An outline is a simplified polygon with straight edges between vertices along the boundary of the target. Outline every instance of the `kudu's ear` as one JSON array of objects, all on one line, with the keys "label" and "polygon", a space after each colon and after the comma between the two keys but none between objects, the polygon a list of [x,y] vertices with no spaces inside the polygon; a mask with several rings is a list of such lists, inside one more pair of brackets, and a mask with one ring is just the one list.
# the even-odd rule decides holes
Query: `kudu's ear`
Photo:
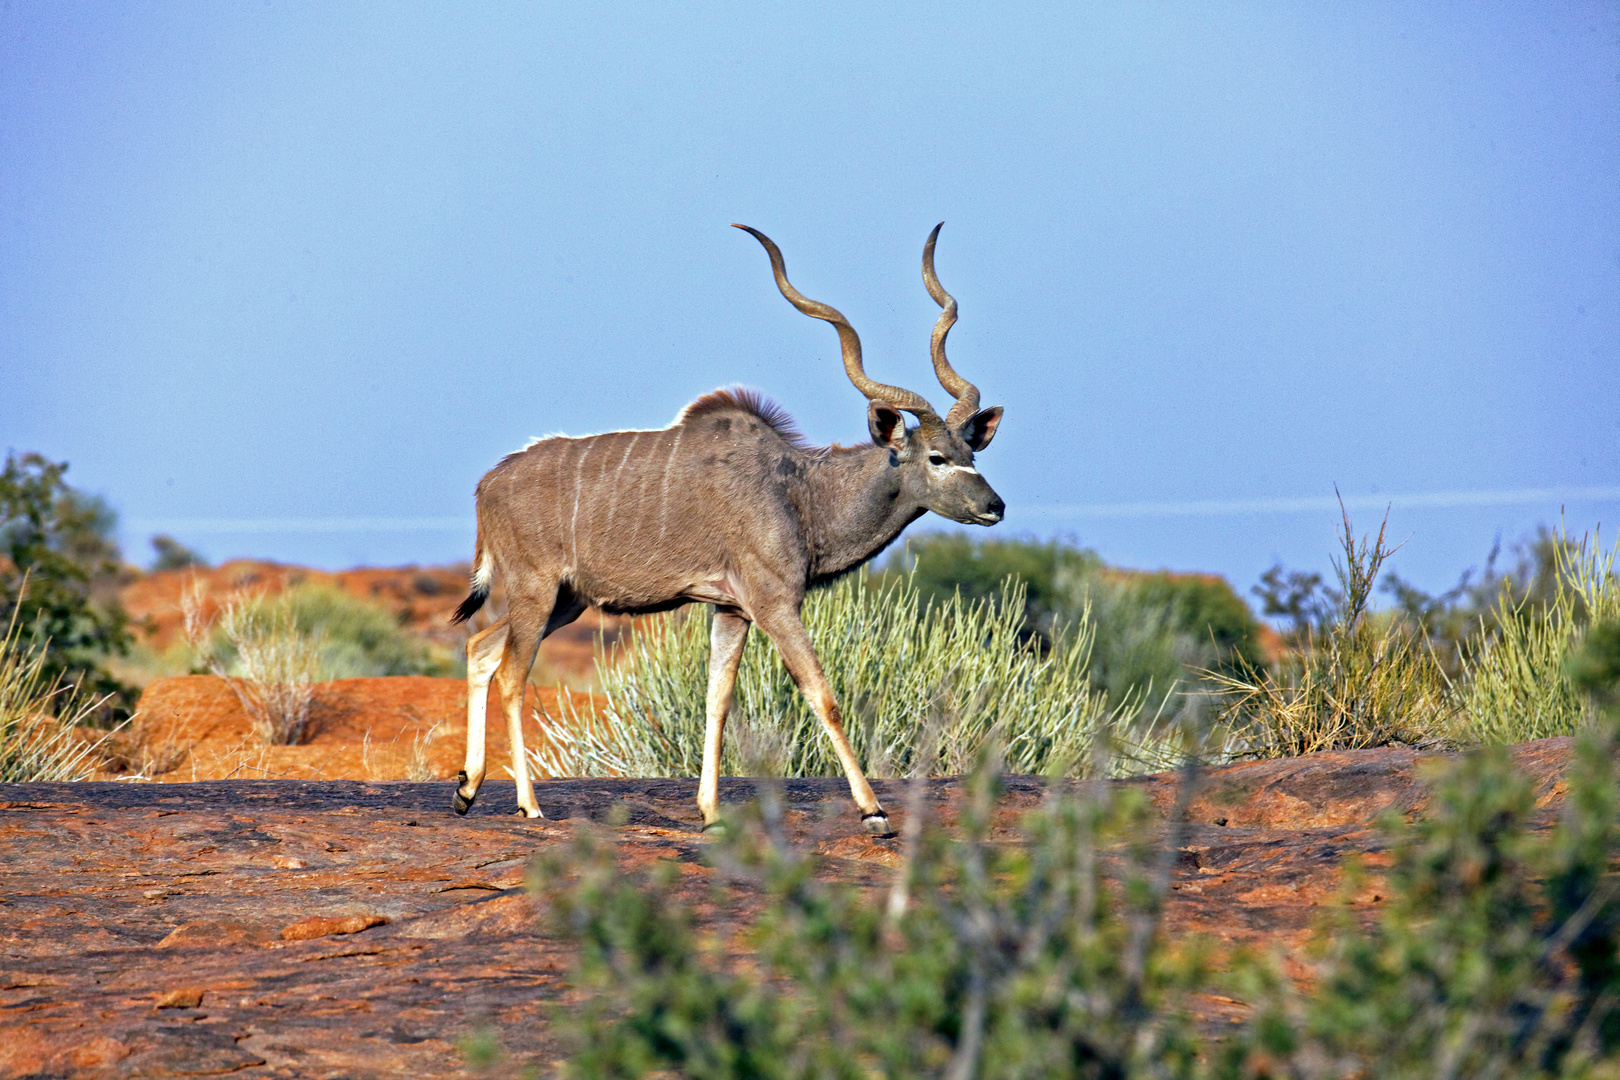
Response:
[{"label": "kudu's ear", "polygon": [[1003,407],[998,406],[979,411],[963,423],[959,430],[959,435],[972,451],[977,452],[987,447],[993,438],[1003,414]]},{"label": "kudu's ear", "polygon": [[869,430],[873,440],[877,445],[897,451],[904,447],[906,439],[904,419],[900,411],[889,404],[873,400],[869,402],[868,413]]}]

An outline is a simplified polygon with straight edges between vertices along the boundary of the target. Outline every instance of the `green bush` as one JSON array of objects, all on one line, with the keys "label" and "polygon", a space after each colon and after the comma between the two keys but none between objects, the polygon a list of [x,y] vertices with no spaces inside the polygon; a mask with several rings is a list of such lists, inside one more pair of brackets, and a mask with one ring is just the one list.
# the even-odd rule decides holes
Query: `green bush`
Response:
[{"label": "green bush", "polygon": [[[1021,843],[987,842],[998,763],[986,756],[970,780],[953,836],[923,816],[926,800],[910,799],[901,863],[885,891],[826,883],[816,875],[818,857],[785,841],[780,798],[766,781],[758,804],[730,817],[724,839],[708,849],[718,884],[757,901],[757,916],[705,932],[672,863],[633,873],[620,872],[610,844],[590,826],[578,830],[574,851],[542,857],[533,874],[552,931],[578,947],[572,978],[580,994],[553,1014],[572,1055],[565,1074],[580,1078],[1021,1077],[1132,1080],[1145,1077],[1276,1078],[1612,1078],[1620,1076],[1620,795],[1614,770],[1620,754],[1620,621],[1591,634],[1572,666],[1573,677],[1607,703],[1608,715],[1581,735],[1558,819],[1539,823],[1531,787],[1501,748],[1472,751],[1431,774],[1433,796],[1419,821],[1393,816],[1384,823],[1394,857],[1377,914],[1369,923],[1347,901],[1318,928],[1314,979],[1298,987],[1279,976],[1276,958],[1238,955],[1217,972],[1197,939],[1171,940],[1162,923],[1189,785],[1160,837],[1138,790],[1093,782],[1056,792],[1022,824]],[[1249,1020],[1216,1036],[1189,1021],[1193,994],[1214,990],[1253,1005]],[[481,1063],[499,1064],[498,1031],[473,1042]]]},{"label": "green bush", "polygon": [[882,576],[891,578],[908,573],[923,598],[940,603],[959,593],[969,599],[996,603],[1007,580],[1018,580],[1025,590],[1021,633],[1049,644],[1085,620],[1093,637],[1087,677],[1105,692],[1113,708],[1133,703],[1142,719],[1179,711],[1182,693],[1203,689],[1199,669],[1228,670],[1235,662],[1263,665],[1258,620],[1225,580],[1209,575],[1127,571],[1106,566],[1094,552],[1059,541],[975,539],[960,533],[934,533],[916,537],[888,560]]},{"label": "green bush", "polygon": [[[1021,635],[1022,585],[1009,584],[994,602],[953,596],[928,604],[905,577],[874,584],[853,576],[808,597],[802,615],[843,714],[846,733],[869,773],[879,776],[962,772],[989,744],[1004,746],[1009,768],[1026,774],[1075,768],[1098,731],[1118,731],[1122,738],[1115,769],[1152,772],[1169,760],[1160,731],[1134,722],[1135,703],[1114,709],[1086,675],[1091,626],[1083,619],[1052,649]],[[594,710],[565,695],[562,722],[541,718],[548,738],[534,756],[541,775],[694,776],[700,772],[704,730],[710,615],[703,608],[658,617],[636,632],[619,664],[600,664]],[[735,691],[723,770],[731,775],[760,768],[788,776],[842,775],[828,740],[772,645],[755,632],[746,647]]]},{"label": "green bush", "polygon": [[1504,586],[1497,615],[1462,652],[1457,733],[1466,742],[1513,743],[1541,737],[1573,734],[1593,718],[1588,698],[1571,678],[1571,663],[1581,648],[1590,620],[1602,623],[1620,619],[1620,582],[1614,571],[1615,550],[1600,555],[1595,542],[1559,543],[1554,549],[1554,568],[1539,594],[1525,599]]},{"label": "green bush", "polygon": [[[300,639],[314,658],[314,677],[319,680],[373,676],[457,674],[455,661],[403,628],[386,608],[336,588],[305,584],[294,586],[278,594],[243,598],[237,604],[239,617],[256,640],[283,637]],[[202,646],[203,656],[193,661],[193,667],[238,675],[241,662],[238,649],[221,627],[214,627]]]},{"label": "green bush", "polygon": [[137,695],[106,670],[107,660],[127,653],[132,640],[116,591],[121,570],[119,550],[113,538],[116,518],[103,501],[76,491],[62,480],[68,466],[34,453],[8,455],[0,479],[0,622],[15,626],[40,654],[40,676],[47,685],[72,685],[100,704],[95,713],[114,717],[127,714]]},{"label": "green bush", "polygon": [[101,704],[80,686],[63,686],[59,676],[50,674],[49,654],[21,633],[21,627],[13,621],[0,638],[0,783],[86,780],[99,760],[97,742],[82,738],[78,726]]},{"label": "green bush", "polygon": [[[1153,845],[1143,843],[1148,810],[1139,792],[1060,798],[1025,822],[1025,847],[989,842],[989,812],[997,791],[995,768],[976,769],[955,842],[921,821],[923,801],[913,800],[905,864],[885,898],[816,878],[816,857],[783,840],[780,803],[769,789],[748,817],[735,817],[711,856],[730,884],[760,898],[760,914],[741,933],[752,954],[738,959],[727,940],[699,932],[694,910],[677,895],[679,875],[671,864],[639,876],[618,872],[610,845],[590,829],[581,830],[572,853],[541,859],[534,875],[554,931],[579,944],[574,984],[586,993],[579,1009],[558,1012],[559,1027],[574,1051],[568,1074],[582,1079],[674,1075],[698,1078],[1040,1077],[1192,1077],[1199,1073],[1198,1040],[1186,1013],[1187,995],[1206,978],[1200,955],[1167,949],[1161,924],[1170,866]],[[1123,843],[1123,880],[1117,893],[1103,884],[1099,844]]]},{"label": "green bush", "polygon": [[1389,554],[1382,525],[1376,537],[1357,540],[1347,515],[1340,536],[1343,558],[1333,563],[1340,586],[1330,593],[1331,605],[1297,630],[1291,649],[1274,671],[1240,663],[1236,672],[1209,672],[1222,700],[1220,721],[1230,733],[1232,745],[1244,756],[1281,757],[1330,750],[1425,742],[1447,734],[1456,708],[1452,691],[1425,640],[1399,619],[1373,613],[1368,609],[1379,571]]}]

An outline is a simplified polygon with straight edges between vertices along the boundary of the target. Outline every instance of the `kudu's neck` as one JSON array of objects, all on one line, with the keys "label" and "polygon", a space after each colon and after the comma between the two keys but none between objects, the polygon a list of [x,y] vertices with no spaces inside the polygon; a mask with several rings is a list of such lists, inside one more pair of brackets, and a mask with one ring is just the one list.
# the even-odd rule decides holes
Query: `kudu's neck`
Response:
[{"label": "kudu's neck", "polygon": [[874,446],[812,460],[806,471],[805,533],[809,542],[812,580],[824,579],[854,568],[875,556],[895,540],[903,529],[926,511],[903,493],[899,469],[892,464],[890,451]]}]

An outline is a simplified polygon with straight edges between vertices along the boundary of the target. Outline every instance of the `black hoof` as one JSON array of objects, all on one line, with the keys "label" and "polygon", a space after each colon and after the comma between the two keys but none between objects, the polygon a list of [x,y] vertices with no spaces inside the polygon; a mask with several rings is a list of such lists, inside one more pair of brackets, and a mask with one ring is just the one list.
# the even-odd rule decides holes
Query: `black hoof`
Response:
[{"label": "black hoof", "polygon": [[459,786],[467,784],[467,774],[463,771],[458,774],[458,786],[453,795],[452,805],[455,812],[459,815],[465,816],[476,798],[476,794],[471,798],[463,796]]},{"label": "black hoof", "polygon": [[896,835],[891,829],[888,817],[885,813],[880,812],[862,816],[862,826],[867,832],[880,837],[891,837]]}]

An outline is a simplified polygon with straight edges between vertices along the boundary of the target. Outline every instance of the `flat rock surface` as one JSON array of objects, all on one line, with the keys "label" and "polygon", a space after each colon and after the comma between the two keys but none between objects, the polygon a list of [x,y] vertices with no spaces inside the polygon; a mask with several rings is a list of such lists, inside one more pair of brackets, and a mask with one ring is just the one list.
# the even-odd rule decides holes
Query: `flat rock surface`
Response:
[{"label": "flat rock surface", "polygon": [[[569,817],[609,823],[626,865],[676,860],[693,898],[708,886],[692,780],[552,780],[537,785],[546,821],[512,817],[513,786],[491,781],[466,819],[449,813],[451,782],[233,780],[208,782],[0,785],[0,1076],[155,1077],[236,1074],[245,1077],[468,1076],[457,1041],[490,1027],[518,1062],[547,1063],[559,1052],[547,1034],[546,1009],[565,995],[568,954],[541,932],[523,874],[532,855],[570,839]],[[1426,763],[1413,751],[1379,749],[1231,766],[1206,772],[1191,806],[1170,909],[1172,930],[1199,930],[1227,943],[1258,943],[1297,953],[1322,905],[1338,894],[1343,857],[1357,853],[1375,870],[1387,857],[1374,821],[1384,812],[1422,813]],[[886,887],[899,843],[860,835],[842,780],[796,780],[783,783],[791,839],[821,852],[826,877]],[[1560,797],[1570,740],[1544,740],[1515,750],[1547,807]],[[1042,780],[1009,777],[995,822],[998,838],[1012,839],[1018,818],[1044,797]],[[928,781],[930,810],[949,824],[962,789],[955,780]],[[1133,780],[1163,812],[1174,805],[1179,777]],[[877,782],[897,826],[907,800],[902,782]],[[752,782],[728,779],[721,794],[729,802],[753,798]],[[1353,902],[1371,911],[1380,901],[1375,878]]]}]

